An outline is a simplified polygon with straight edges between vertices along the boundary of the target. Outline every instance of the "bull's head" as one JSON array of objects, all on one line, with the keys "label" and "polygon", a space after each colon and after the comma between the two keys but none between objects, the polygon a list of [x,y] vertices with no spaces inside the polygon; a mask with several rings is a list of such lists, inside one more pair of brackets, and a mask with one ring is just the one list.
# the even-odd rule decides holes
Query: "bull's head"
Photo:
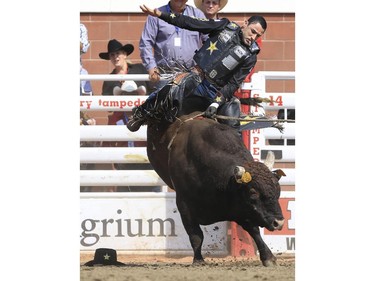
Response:
[{"label": "bull's head", "polygon": [[285,173],[280,169],[272,171],[272,169],[274,162],[274,156],[272,152],[267,156],[267,158],[264,163],[254,161],[249,163],[244,167],[240,166],[236,166],[234,170],[234,179],[245,189],[245,204],[252,214],[251,219],[256,221],[259,226],[264,227],[271,231],[276,230],[281,230],[283,226],[284,220],[279,202],[280,190],[279,180],[281,176],[285,176]]}]

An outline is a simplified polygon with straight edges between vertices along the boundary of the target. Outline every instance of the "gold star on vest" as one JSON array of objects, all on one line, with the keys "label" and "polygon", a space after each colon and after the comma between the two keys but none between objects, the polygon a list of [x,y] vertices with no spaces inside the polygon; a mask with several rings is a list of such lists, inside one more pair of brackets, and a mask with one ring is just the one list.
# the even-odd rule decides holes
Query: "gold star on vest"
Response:
[{"label": "gold star on vest", "polygon": [[171,13],[170,16],[171,18],[175,18],[177,16],[173,13]]},{"label": "gold star on vest", "polygon": [[110,256],[106,253],[107,254],[103,256],[105,260],[109,260],[110,258]]},{"label": "gold star on vest", "polygon": [[214,50],[218,50],[216,47],[217,41],[213,43],[211,41],[210,43],[210,47],[209,47],[205,50],[209,50],[210,52],[210,56]]},{"label": "gold star on vest", "polygon": [[217,96],[215,99],[216,102],[220,103],[222,101],[222,97],[221,96]]},{"label": "gold star on vest", "polygon": [[233,27],[237,27],[237,24],[236,24],[232,22],[230,25]]}]

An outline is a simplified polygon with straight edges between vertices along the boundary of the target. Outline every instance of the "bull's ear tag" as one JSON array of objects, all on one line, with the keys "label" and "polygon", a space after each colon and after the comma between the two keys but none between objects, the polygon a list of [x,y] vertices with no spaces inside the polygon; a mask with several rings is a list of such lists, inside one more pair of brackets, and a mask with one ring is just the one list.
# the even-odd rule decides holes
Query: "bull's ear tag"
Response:
[{"label": "bull's ear tag", "polygon": [[236,166],[234,170],[234,175],[237,183],[246,183],[250,182],[252,178],[250,173],[246,171],[245,172],[245,168],[241,166]]},{"label": "bull's ear tag", "polygon": [[241,179],[242,183],[246,183],[250,182],[252,178],[250,173],[249,172],[246,172],[242,175]]}]

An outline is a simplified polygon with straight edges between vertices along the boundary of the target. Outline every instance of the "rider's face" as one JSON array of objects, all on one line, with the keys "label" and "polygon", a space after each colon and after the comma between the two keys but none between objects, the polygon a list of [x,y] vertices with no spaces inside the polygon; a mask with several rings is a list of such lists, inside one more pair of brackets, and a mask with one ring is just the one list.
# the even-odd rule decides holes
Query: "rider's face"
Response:
[{"label": "rider's face", "polygon": [[243,43],[249,46],[251,45],[251,43],[255,41],[264,34],[264,30],[260,24],[261,23],[252,23],[249,25],[247,25],[247,21],[245,22],[245,26],[242,27],[243,37]]}]

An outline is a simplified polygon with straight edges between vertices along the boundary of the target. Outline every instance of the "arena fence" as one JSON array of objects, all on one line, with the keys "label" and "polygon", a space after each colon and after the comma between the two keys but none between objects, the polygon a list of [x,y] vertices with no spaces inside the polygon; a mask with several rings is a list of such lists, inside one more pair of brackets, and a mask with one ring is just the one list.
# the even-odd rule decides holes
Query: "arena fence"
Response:
[{"label": "arena fence", "polygon": [[[175,201],[175,193],[170,191],[154,170],[146,170],[141,168],[137,170],[80,170],[80,186],[133,186],[132,192],[81,192],[81,228],[80,239],[81,251],[92,251],[100,247],[106,247],[130,254],[192,254],[190,243],[179,216]],[[238,237],[241,233],[228,223],[223,222],[202,227],[205,237],[202,253],[213,255],[246,255],[255,254],[250,241]],[[268,129],[252,130],[249,139],[251,152],[256,160],[262,161],[268,149],[276,153],[276,162],[295,162],[294,145],[288,145],[286,140],[295,138],[294,123],[287,123],[283,134],[272,128]],[[141,164],[149,163],[145,147],[94,147],[80,147],[80,164],[108,164],[112,163]],[[265,106],[264,110],[286,110],[295,109],[294,93],[266,93],[266,83],[270,80],[291,80],[295,78],[294,72],[258,72],[253,75],[251,83],[243,83],[242,89],[251,90],[251,94],[269,98],[275,102]],[[294,227],[294,191],[283,191],[280,199],[286,221],[286,227],[276,234],[265,231],[261,234],[274,253],[294,253],[295,248]],[[97,125],[93,126],[80,126],[80,142],[122,141],[145,141],[147,128],[143,125],[138,132],[129,132],[125,126],[107,125]],[[80,96],[80,111],[129,111],[144,101],[148,96]],[[126,80],[143,81],[148,80],[148,75],[81,75],[81,80],[106,80],[117,81]],[[282,168],[287,176],[279,180],[282,186],[295,185],[295,174],[292,168]],[[228,239],[228,232],[242,242],[234,250]],[[137,192],[137,187],[162,187],[157,191]],[[283,141],[277,145],[269,145],[270,140]]]},{"label": "arena fence", "polygon": [[[285,172],[287,176],[281,178],[280,183],[282,186],[282,190],[294,190],[295,180],[295,169],[283,167],[294,166],[295,158],[295,123],[284,123],[284,129],[283,134],[274,128],[269,128],[252,130],[243,133],[244,137],[244,141],[256,161],[263,161],[266,157],[268,151],[271,150],[275,153],[276,161],[280,167]],[[278,115],[280,119],[295,119],[288,117],[288,113],[295,111],[295,93],[281,92],[267,92],[267,83],[276,82],[278,86],[283,86],[283,82],[290,80],[294,83],[295,77],[295,72],[263,71],[252,74],[251,83],[244,83],[241,88],[243,93],[250,90],[250,96],[257,97],[269,98],[271,102],[263,105],[266,114],[272,112]],[[294,218],[295,210],[295,200],[294,191],[285,191],[281,193],[280,202],[286,222],[282,231],[272,233],[261,228],[261,233],[265,241],[273,252],[291,253],[295,253],[295,222]],[[255,246],[249,234],[236,224],[232,222],[230,226],[231,235],[237,239],[231,239],[231,255],[236,256],[251,256],[257,254],[254,250]],[[251,107],[250,111],[253,116],[263,112],[259,108]]]}]

